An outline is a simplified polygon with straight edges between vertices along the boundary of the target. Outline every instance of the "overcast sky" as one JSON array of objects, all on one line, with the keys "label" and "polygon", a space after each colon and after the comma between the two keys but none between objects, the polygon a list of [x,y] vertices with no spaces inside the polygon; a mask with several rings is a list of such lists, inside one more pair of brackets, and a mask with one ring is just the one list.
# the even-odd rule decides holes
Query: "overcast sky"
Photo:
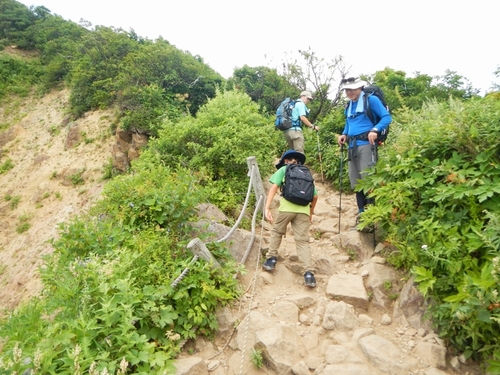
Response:
[{"label": "overcast sky", "polygon": [[494,82],[500,83],[493,73],[500,64],[500,1],[494,0],[377,0],[360,0],[339,2],[332,0],[287,1],[269,0],[240,1],[234,0],[142,0],[138,1],[98,0],[21,0],[24,5],[45,6],[54,14],[78,23],[81,18],[95,25],[111,26],[127,30],[134,29],[138,35],[153,40],[161,36],[179,49],[201,56],[207,64],[226,78],[231,76],[235,68],[245,65],[275,67],[294,51],[312,49],[318,56],[330,60],[340,54],[351,68],[351,75],[371,74],[386,67],[404,71],[411,77],[416,72],[433,76],[444,75],[447,68],[465,77],[484,94]]}]

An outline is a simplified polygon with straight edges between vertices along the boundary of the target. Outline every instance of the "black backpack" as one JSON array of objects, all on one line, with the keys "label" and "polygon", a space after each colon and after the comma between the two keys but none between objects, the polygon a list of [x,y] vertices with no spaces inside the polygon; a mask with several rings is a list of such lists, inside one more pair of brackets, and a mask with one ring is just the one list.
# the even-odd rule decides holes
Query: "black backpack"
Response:
[{"label": "black backpack", "polygon": [[[389,111],[389,107],[386,105],[384,94],[382,90],[379,86],[374,85],[370,85],[363,88],[364,94],[365,92],[364,99],[364,105],[365,111],[364,109],[365,114],[371,121],[375,126],[379,120],[376,115],[371,109],[369,103],[368,97],[372,95],[376,96],[381,102],[384,107]],[[379,143],[384,142],[387,138],[389,131],[389,126],[379,133],[377,139]]]},{"label": "black backpack", "polygon": [[279,130],[284,131],[290,129],[292,126],[292,111],[295,105],[295,101],[288,97],[283,100],[279,106],[276,111],[275,130]]},{"label": "black backpack", "polygon": [[314,180],[310,171],[306,166],[299,164],[287,164],[284,182],[282,186],[282,196],[287,200],[298,205],[306,206],[312,202],[314,197]]}]

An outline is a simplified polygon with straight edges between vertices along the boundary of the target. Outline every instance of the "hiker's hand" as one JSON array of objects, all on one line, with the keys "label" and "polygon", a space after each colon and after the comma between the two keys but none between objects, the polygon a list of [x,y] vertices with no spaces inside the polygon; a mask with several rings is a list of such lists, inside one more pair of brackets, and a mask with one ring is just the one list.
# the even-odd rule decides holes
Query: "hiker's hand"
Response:
[{"label": "hiker's hand", "polygon": [[319,131],[319,127],[318,126],[311,124],[312,125],[311,128],[313,130],[317,131],[318,132]]},{"label": "hiker's hand", "polygon": [[378,133],[373,131],[371,132],[369,132],[368,136],[368,140],[371,145],[374,145],[377,139],[378,135]]},{"label": "hiker's hand", "polygon": [[265,216],[266,220],[267,220],[271,223],[273,223],[274,220],[271,212],[269,209],[265,209]]},{"label": "hiker's hand", "polygon": [[346,143],[347,137],[347,135],[343,134],[338,137],[338,142],[339,146],[340,146]]}]

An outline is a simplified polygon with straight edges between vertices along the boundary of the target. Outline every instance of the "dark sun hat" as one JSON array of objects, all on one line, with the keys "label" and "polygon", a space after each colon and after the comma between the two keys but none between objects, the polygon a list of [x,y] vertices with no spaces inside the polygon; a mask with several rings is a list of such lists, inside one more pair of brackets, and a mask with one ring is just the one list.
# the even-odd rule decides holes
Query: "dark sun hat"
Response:
[{"label": "dark sun hat", "polygon": [[277,169],[279,169],[285,164],[284,161],[286,159],[296,159],[300,164],[304,164],[306,160],[306,156],[302,153],[294,150],[286,150],[282,155],[280,159],[278,164],[275,165]]}]

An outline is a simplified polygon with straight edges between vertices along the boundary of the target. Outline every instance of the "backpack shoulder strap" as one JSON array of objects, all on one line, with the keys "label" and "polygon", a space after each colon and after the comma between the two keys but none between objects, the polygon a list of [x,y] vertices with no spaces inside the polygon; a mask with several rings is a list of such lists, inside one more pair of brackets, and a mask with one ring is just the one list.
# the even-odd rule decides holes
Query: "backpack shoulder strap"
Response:
[{"label": "backpack shoulder strap", "polygon": [[365,115],[369,118],[373,125],[376,125],[375,117],[373,112],[370,106],[369,96],[373,95],[374,94],[370,94],[368,95],[364,95],[363,97],[364,101]]}]

